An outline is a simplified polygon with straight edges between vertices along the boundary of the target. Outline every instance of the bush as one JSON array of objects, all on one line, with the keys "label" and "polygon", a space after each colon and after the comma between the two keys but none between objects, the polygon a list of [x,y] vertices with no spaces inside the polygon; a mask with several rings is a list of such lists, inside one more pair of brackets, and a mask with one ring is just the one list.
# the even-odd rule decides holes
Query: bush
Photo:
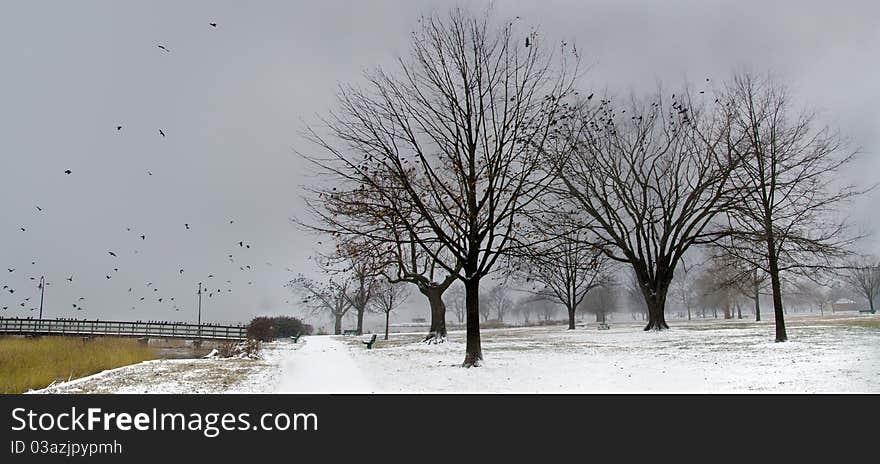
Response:
[{"label": "bush", "polygon": [[204,357],[208,358],[239,358],[258,359],[260,356],[259,352],[261,347],[259,341],[254,339],[239,342],[233,341],[227,341],[222,343],[208,355]]},{"label": "bush", "polygon": [[300,320],[294,317],[282,316],[273,317],[261,316],[253,319],[248,326],[247,331],[248,338],[255,339],[261,341],[271,341],[277,338],[285,338],[293,336],[297,334],[308,335],[312,334],[313,330],[312,326],[304,323]]}]

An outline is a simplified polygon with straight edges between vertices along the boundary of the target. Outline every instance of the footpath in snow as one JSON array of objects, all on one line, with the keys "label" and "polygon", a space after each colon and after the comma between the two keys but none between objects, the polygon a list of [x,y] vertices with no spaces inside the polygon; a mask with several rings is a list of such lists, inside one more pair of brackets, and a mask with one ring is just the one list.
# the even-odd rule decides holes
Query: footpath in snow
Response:
[{"label": "footpath in snow", "polygon": [[375,391],[343,343],[328,336],[308,336],[303,338],[305,344],[299,349],[289,353],[280,361],[281,373],[275,393],[370,393]]}]

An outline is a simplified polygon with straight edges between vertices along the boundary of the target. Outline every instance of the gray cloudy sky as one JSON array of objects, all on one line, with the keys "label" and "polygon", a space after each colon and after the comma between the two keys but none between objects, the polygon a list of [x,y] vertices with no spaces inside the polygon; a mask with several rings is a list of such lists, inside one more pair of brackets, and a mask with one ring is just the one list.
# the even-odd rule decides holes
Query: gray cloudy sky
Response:
[{"label": "gray cloudy sky", "polygon": [[[1,316],[32,315],[39,297],[32,277],[47,276],[46,316],[195,320],[195,283],[202,281],[223,294],[204,299],[205,321],[245,321],[253,315],[289,312],[284,284],[292,275],[286,268],[310,274],[315,238],[298,231],[288,220],[300,211],[300,185],[310,181],[293,150],[309,150],[299,134],[304,124],[331,108],[337,83],[359,81],[360,73],[407,51],[408,37],[419,16],[456,5],[448,1],[283,1],[17,2],[4,5],[0,19],[0,199],[0,283],[16,289],[0,293]],[[652,88],[660,81],[673,88],[685,78],[698,83],[708,77],[720,80],[733,69],[769,70],[790,81],[803,100],[821,111],[824,120],[842,129],[865,154],[847,176],[864,183],[880,181],[880,9],[874,1],[528,1],[494,1],[494,10],[499,18],[518,17],[541,28],[545,39],[574,41],[592,70],[585,76],[585,88],[615,92]],[[880,228],[877,191],[852,207],[858,228]],[[864,246],[880,253],[876,240]],[[87,310],[75,312],[72,303],[81,303]],[[479,9],[490,2],[465,3]]]}]

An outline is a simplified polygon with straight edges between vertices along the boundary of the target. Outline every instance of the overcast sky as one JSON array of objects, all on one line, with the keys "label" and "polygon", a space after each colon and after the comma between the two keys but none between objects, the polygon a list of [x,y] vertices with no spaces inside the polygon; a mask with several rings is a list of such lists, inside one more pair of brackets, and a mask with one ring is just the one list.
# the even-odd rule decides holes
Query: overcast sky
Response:
[{"label": "overcast sky", "polygon": [[[0,267],[0,282],[16,290],[0,292],[0,316],[34,315],[40,298],[33,277],[47,276],[45,317],[195,320],[196,284],[203,281],[215,294],[202,300],[204,321],[245,321],[255,314],[289,313],[289,293],[283,286],[295,272],[315,273],[309,260],[316,238],[299,231],[288,219],[301,211],[301,184],[311,182],[294,150],[311,150],[299,135],[305,124],[332,108],[336,84],[359,81],[361,73],[407,52],[409,36],[419,15],[446,10],[456,2],[440,1],[167,1],[34,1],[7,3],[0,10]],[[589,68],[584,87],[620,93],[713,78],[719,81],[737,68],[771,71],[791,83],[801,101],[821,111],[822,119],[845,132],[864,153],[847,177],[864,184],[880,181],[880,9],[874,1],[536,1],[494,1],[496,18],[516,17],[541,28],[544,39],[574,41]],[[880,230],[877,192],[856,202],[851,211],[857,228]],[[877,240],[863,246],[878,254]],[[490,2],[465,3],[478,10]]]}]

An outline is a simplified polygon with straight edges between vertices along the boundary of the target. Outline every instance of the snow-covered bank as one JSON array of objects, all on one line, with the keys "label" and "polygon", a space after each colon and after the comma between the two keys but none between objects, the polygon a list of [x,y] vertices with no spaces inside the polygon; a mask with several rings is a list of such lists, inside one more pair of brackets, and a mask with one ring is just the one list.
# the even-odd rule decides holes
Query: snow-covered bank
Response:
[{"label": "snow-covered bank", "polygon": [[166,394],[205,393],[255,393],[270,392],[279,381],[281,360],[288,358],[288,353],[299,348],[302,344],[294,344],[287,341],[263,344],[262,359],[244,359],[238,358],[216,359],[168,359],[154,360],[101,372],[90,376],[54,385],[31,393],[149,393]]}]

